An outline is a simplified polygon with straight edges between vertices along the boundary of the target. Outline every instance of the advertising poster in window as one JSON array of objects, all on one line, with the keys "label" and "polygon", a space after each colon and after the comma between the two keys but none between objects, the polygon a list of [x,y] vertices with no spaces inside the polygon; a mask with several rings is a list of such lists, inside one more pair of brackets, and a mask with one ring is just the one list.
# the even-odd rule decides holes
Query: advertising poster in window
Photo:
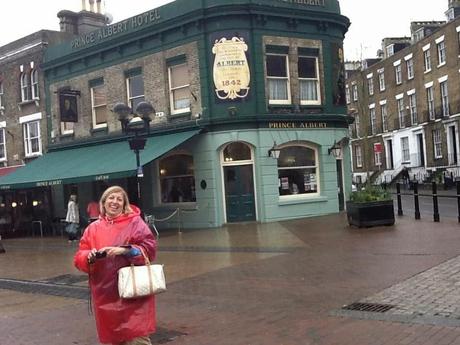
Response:
[{"label": "advertising poster in window", "polygon": [[64,93],[59,93],[60,116],[61,122],[78,122],[77,96],[77,95],[70,94]]},{"label": "advertising poster in window", "polygon": [[345,78],[344,57],[343,48],[341,44],[336,43],[332,43],[331,46],[333,62],[332,61],[333,71],[333,78],[332,80],[336,82],[333,86],[333,97],[334,105],[339,106],[346,106],[345,89]]},{"label": "advertising poster in window", "polygon": [[248,97],[250,90],[250,85],[251,79],[248,54],[248,34],[239,32],[224,32],[213,35],[213,45],[212,52],[214,61],[213,68],[213,77],[216,100],[219,102],[229,102],[240,101]]}]

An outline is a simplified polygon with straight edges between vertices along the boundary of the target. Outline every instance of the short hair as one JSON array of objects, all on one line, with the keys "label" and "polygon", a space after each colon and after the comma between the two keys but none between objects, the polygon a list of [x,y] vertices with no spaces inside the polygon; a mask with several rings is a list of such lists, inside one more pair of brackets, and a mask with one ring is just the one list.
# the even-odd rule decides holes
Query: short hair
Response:
[{"label": "short hair", "polygon": [[106,212],[104,206],[104,204],[109,195],[115,193],[121,193],[123,197],[123,201],[124,201],[122,213],[125,214],[129,214],[134,212],[130,206],[130,204],[128,196],[126,192],[122,187],[118,186],[112,186],[108,188],[107,188],[102,195],[99,202],[100,214],[105,217]]},{"label": "short hair", "polygon": [[77,198],[77,195],[75,194],[71,194],[69,198],[70,201],[72,201],[76,202]]}]

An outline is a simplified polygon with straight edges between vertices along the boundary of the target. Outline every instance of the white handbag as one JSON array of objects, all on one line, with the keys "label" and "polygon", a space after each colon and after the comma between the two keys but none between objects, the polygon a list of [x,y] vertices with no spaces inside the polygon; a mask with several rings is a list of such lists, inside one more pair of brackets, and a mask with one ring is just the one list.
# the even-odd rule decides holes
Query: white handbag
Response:
[{"label": "white handbag", "polygon": [[141,266],[135,266],[133,265],[122,268],[118,270],[118,288],[119,296],[124,299],[135,298],[144,296],[153,295],[166,291],[166,284],[163,269],[163,265],[159,264],[151,264],[148,258],[145,254],[143,250],[141,250],[145,260],[145,265]]}]

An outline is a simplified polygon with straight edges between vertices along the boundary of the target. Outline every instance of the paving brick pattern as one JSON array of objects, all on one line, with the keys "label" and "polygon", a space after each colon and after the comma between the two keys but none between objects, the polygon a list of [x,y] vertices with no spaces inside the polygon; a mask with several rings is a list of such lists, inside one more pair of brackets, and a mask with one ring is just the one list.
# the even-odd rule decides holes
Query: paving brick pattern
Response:
[{"label": "paving brick pattern", "polygon": [[[162,234],[158,261],[164,263],[169,290],[157,297],[158,336],[153,338],[155,344],[183,345],[460,345],[460,327],[453,323],[432,322],[432,318],[457,321],[456,303],[458,299],[455,289],[459,283],[460,226],[454,222],[442,222],[438,224],[423,220],[418,222],[409,217],[399,217],[395,226],[364,229],[348,228],[344,214],[278,223],[241,225],[218,229]],[[60,345],[64,344],[97,345],[93,316],[88,314],[88,303],[83,300],[0,289],[0,345]],[[67,246],[64,239],[44,239],[31,246],[32,239],[3,241],[8,253],[0,255],[0,278],[46,281],[54,277],[78,274],[72,267],[71,258],[75,249]],[[362,317],[339,312],[344,305],[367,300],[395,304],[398,312],[383,318],[374,317],[372,312]],[[436,304],[436,308],[414,321],[409,316],[420,312],[422,306]],[[450,315],[434,315],[442,310]],[[49,246],[55,248],[50,254]]]}]

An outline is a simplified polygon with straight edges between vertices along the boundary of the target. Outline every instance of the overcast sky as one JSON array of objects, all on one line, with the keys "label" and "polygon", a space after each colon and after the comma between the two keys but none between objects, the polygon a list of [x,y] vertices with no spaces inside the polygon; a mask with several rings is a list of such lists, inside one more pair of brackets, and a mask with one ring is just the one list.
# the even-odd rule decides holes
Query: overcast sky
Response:
[{"label": "overcast sky", "polygon": [[[350,60],[359,60],[363,58],[375,57],[377,51],[380,47],[381,41],[384,37],[397,37],[410,36],[410,21],[446,20],[444,13],[447,9],[448,0],[339,0],[342,13],[350,19],[351,25],[345,39],[345,59]],[[59,30],[59,22],[56,15],[62,8],[78,12],[81,8],[81,0],[2,0],[2,19],[0,23],[0,46],[42,29]],[[115,22],[119,21],[172,1],[173,0],[103,0],[107,12],[112,14]]]}]

